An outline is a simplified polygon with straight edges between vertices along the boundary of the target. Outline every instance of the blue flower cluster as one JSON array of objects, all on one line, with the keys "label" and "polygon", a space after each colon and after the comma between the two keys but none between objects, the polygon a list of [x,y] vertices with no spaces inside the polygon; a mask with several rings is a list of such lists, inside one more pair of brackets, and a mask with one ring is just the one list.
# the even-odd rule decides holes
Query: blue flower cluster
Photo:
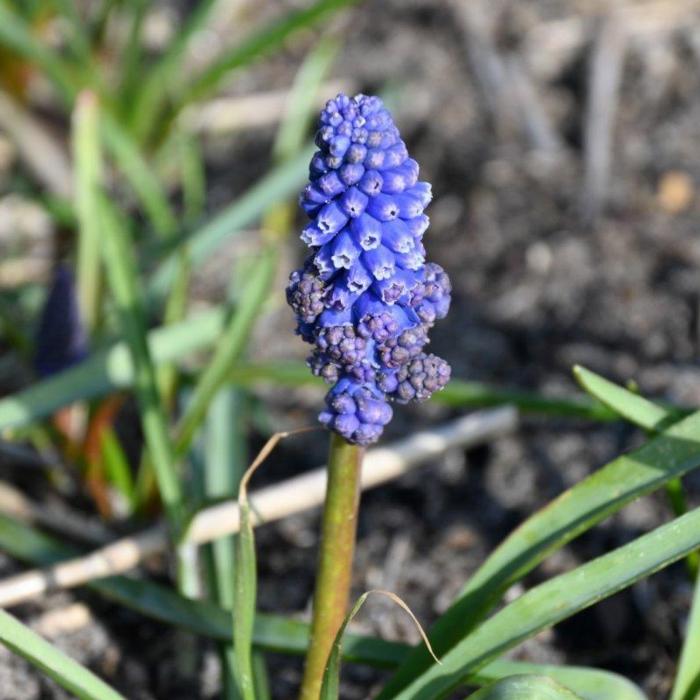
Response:
[{"label": "blue flower cluster", "polygon": [[378,97],[360,95],[350,98],[342,94],[325,104],[316,138],[318,149],[310,163],[310,180],[299,201],[311,221],[300,236],[312,251],[301,269],[292,273],[286,296],[296,315],[299,335],[315,347],[308,361],[313,373],[332,383],[320,421],[352,443],[366,445],[376,441],[393,415],[389,402],[423,401],[449,381],[450,367],[442,358],[423,352],[433,323],[447,314],[450,302],[450,281],[438,264],[426,263],[422,238],[430,222],[423,212],[432,197],[430,183],[418,181],[419,164],[410,157],[391,116]]}]

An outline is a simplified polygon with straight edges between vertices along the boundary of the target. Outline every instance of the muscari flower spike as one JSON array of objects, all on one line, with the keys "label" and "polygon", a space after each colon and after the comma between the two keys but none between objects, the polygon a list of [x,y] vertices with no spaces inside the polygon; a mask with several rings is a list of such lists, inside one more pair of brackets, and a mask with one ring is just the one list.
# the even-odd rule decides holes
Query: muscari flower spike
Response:
[{"label": "muscari flower spike", "polygon": [[41,313],[35,345],[34,367],[39,376],[47,377],[77,364],[86,358],[89,352],[87,336],[81,320],[73,275],[71,269],[63,264],[59,264],[54,271],[50,287]]},{"label": "muscari flower spike", "polygon": [[448,313],[451,287],[444,269],[434,263],[426,263],[422,238],[430,222],[423,211],[432,198],[430,183],[418,181],[419,165],[410,157],[391,116],[378,97],[361,95],[350,98],[342,94],[329,101],[321,113],[316,142],[318,149],[310,163],[310,181],[300,197],[300,205],[311,220],[300,236],[312,251],[301,268],[291,274],[286,297],[297,317],[297,333],[314,348],[308,362],[313,373],[333,384],[318,420],[353,444],[366,445],[376,441],[393,415],[389,402],[423,401],[445,386],[450,377],[450,366],[441,358],[424,352],[430,328]]}]

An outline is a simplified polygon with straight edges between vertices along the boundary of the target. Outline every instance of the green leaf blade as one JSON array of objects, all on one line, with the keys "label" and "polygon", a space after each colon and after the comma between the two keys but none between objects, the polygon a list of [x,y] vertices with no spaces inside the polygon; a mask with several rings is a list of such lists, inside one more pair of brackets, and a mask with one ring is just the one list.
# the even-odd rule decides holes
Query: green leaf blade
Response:
[{"label": "green leaf blade", "polygon": [[318,0],[310,6],[291,13],[254,34],[240,45],[226,52],[197,76],[192,83],[184,88],[177,101],[178,108],[202,97],[219,86],[222,80],[234,70],[249,64],[256,59],[279,48],[288,37],[301,30],[311,27],[357,0]]},{"label": "green leaf blade", "polygon": [[118,693],[90,671],[63,653],[3,610],[0,610],[0,641],[12,651],[55,680],[61,686],[82,700],[125,700],[124,696]]},{"label": "green leaf blade", "polygon": [[671,696],[671,700],[696,700],[700,694],[700,576],[695,585],[689,620],[678,669]]},{"label": "green leaf blade", "polygon": [[546,676],[570,689],[584,700],[648,700],[643,692],[632,682],[618,674],[589,667],[541,664],[503,659],[498,659],[485,666],[469,679],[470,683],[486,684],[511,676],[528,674]]},{"label": "green leaf blade", "polygon": [[116,303],[121,327],[129,348],[134,368],[134,384],[145,440],[154,466],[160,494],[173,527],[177,533],[181,524],[182,494],[180,484],[176,471],[175,449],[170,436],[165,410],[158,389],[155,368],[148,345],[143,301],[137,278],[127,231],[106,199],[102,199],[100,209],[104,241],[103,258],[110,287]]},{"label": "green leaf blade", "polygon": [[104,113],[101,122],[101,134],[107,149],[126,178],[140,201],[156,232],[163,238],[171,237],[178,230],[178,222],[160,182],[147,162],[138,146],[121,124],[108,113]]},{"label": "green leaf blade", "polygon": [[533,635],[656,572],[686,555],[700,544],[700,508],[662,526],[630,543],[566,573],[556,577],[528,591],[463,638],[441,657],[442,665],[432,665],[399,692],[389,696],[398,700],[435,700],[446,695],[481,667]]},{"label": "green leaf blade", "polygon": [[626,389],[581,366],[575,366],[573,370],[576,379],[581,387],[589,394],[611,409],[620,416],[647,431],[657,431],[663,429],[669,422],[678,417],[677,414]]},{"label": "green leaf blade", "polygon": [[567,688],[546,676],[526,675],[520,675],[503,679],[484,688],[469,696],[470,700],[583,700]]},{"label": "green leaf blade", "polygon": [[[700,466],[700,411],[679,422],[635,451],[617,458],[561,495],[518,527],[490,556],[472,577],[449,609],[431,629],[430,638],[439,656],[449,650],[484,618],[511,585],[521,579],[547,556],[620,509],[631,501]],[[430,658],[417,647],[379,697],[386,698],[404,688],[430,664]]]},{"label": "green leaf blade", "polygon": [[[119,342],[110,348],[96,352],[80,364],[7,397],[0,399],[0,430],[30,425],[50,415],[61,407],[80,400],[92,399],[112,391],[132,387],[134,380],[134,365],[126,342]],[[226,308],[218,307],[174,325],[157,328],[148,334],[149,351],[157,365],[179,360],[214,343],[223,329],[226,317]]]},{"label": "green leaf blade", "polygon": [[178,457],[183,457],[189,448],[196,433],[206,416],[207,410],[218,392],[227,381],[230,368],[235,365],[245,348],[248,338],[262,306],[267,297],[276,266],[277,257],[272,248],[267,248],[253,265],[235,311],[217,344],[216,351],[198,380],[191,400],[178,426],[175,444],[175,452]]},{"label": "green leaf blade", "polygon": [[[89,588],[115,602],[151,618],[227,644],[232,642],[231,613],[211,603],[186,599],[172,590],[146,580],[123,577],[112,577],[90,583]],[[540,665],[517,661],[498,659],[475,672],[467,681],[473,685],[484,685],[508,676],[527,673],[547,675],[570,687],[587,700],[647,700],[638,688],[617,674],[584,667]],[[80,553],[74,547],[63,544],[31,527],[0,514],[0,548],[17,558],[36,565],[48,565]],[[281,653],[303,655],[308,647],[309,625],[299,620],[261,613],[256,613],[253,637],[256,648]],[[343,636],[342,657],[345,661],[388,669],[395,668],[406,659],[412,648],[405,644],[349,633]]]},{"label": "green leaf blade", "polygon": [[[192,266],[198,266],[228,238],[259,219],[272,204],[296,194],[303,184],[308,172],[308,164],[314,150],[314,146],[307,146],[295,157],[272,170],[235,201],[198,229],[178,238],[177,245],[187,243]],[[177,267],[177,251],[170,253],[159,265],[149,286],[149,294],[156,298],[164,297],[176,275]]]},{"label": "green leaf blade", "polygon": [[256,603],[256,593],[257,585],[255,544],[253,530],[250,519],[250,509],[245,499],[239,499],[241,525],[239,532],[235,538],[234,557],[234,614],[233,633],[235,674],[243,700],[255,700],[255,676],[252,657]]},{"label": "green leaf blade", "polygon": [[73,156],[75,164],[76,196],[79,231],[78,240],[77,265],[78,297],[82,318],[88,330],[93,332],[99,320],[102,285],[102,266],[100,256],[101,230],[99,219],[99,202],[98,197],[102,168],[102,160],[99,135],[99,105],[95,93],[85,92],[78,97],[73,117]]}]

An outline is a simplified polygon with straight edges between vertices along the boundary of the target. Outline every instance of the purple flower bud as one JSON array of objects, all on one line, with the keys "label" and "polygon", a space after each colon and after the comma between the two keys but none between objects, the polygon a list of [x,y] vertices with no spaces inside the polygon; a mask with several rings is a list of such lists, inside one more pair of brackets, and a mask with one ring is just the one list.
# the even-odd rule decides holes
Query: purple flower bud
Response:
[{"label": "purple flower bud", "polygon": [[344,311],[349,309],[357,298],[358,292],[349,287],[347,276],[343,276],[337,281],[329,287],[327,295],[325,299],[326,305],[331,309],[338,311]]},{"label": "purple flower bud", "polygon": [[343,189],[356,184],[361,181],[365,173],[365,169],[364,166],[358,163],[347,163],[341,167],[339,171],[341,180],[343,184]]},{"label": "purple flower bud", "polygon": [[413,187],[417,181],[419,170],[418,163],[414,160],[409,158],[396,170],[402,175],[406,188]]},{"label": "purple flower bud", "polygon": [[322,152],[318,151],[313,155],[310,165],[310,177],[313,178],[323,174],[328,171],[327,170]]},{"label": "purple flower bud", "polygon": [[367,208],[368,213],[377,219],[383,222],[395,219],[399,216],[399,206],[393,195],[387,195],[382,193],[374,197],[370,198]]},{"label": "purple flower bud", "polygon": [[424,213],[419,216],[406,220],[405,223],[414,238],[421,238],[429,226],[429,219]]},{"label": "purple flower bud", "polygon": [[348,440],[351,440],[360,426],[360,422],[354,414],[337,414],[334,419],[332,427],[339,433]]},{"label": "purple flower bud", "polygon": [[402,270],[398,270],[391,278],[377,281],[373,283],[373,289],[383,302],[389,305],[393,305],[408,295],[409,291],[419,284],[414,275]]},{"label": "purple flower bud", "polygon": [[432,199],[432,186],[427,182],[417,182],[414,186],[409,188],[405,193],[419,199],[423,208],[429,205]]},{"label": "purple flower bud", "polygon": [[301,269],[291,275],[286,297],[297,317],[297,333],[314,348],[307,362],[312,372],[333,385],[326,398],[326,408],[319,416],[320,422],[353,443],[367,445],[378,439],[392,414],[388,401],[424,400],[449,380],[449,367],[442,359],[424,353],[430,326],[447,313],[450,299],[450,282],[440,266],[425,262],[425,250],[421,241],[430,221],[423,211],[432,198],[430,184],[418,181],[419,165],[410,157],[389,113],[378,98],[361,95],[351,98],[341,94],[328,102],[321,114],[316,140],[319,147],[310,164],[310,181],[300,197],[300,205],[312,221],[302,231],[302,240],[315,250]]},{"label": "purple flower bud", "polygon": [[406,188],[406,183],[402,170],[397,168],[393,170],[386,170],[382,172],[382,191],[387,194],[397,194],[403,192]]},{"label": "purple flower bud", "polygon": [[389,396],[399,403],[407,403],[412,400],[423,401],[429,398],[433,393],[442,389],[449,381],[451,372],[450,367],[443,359],[432,354],[428,355],[422,354],[399,369],[396,378],[398,382],[397,388]]},{"label": "purple flower bud", "polygon": [[373,148],[368,150],[364,161],[365,165],[368,169],[379,169],[383,167],[385,159],[385,153],[382,149]]},{"label": "purple flower bud", "polygon": [[359,182],[359,186],[360,190],[369,196],[376,196],[382,192],[384,183],[384,179],[378,171],[374,170],[369,170],[364,173],[362,178]]},{"label": "purple flower bud", "polygon": [[429,342],[426,329],[422,326],[415,326],[404,331],[398,336],[392,336],[380,344],[379,351],[383,366],[390,368],[398,368],[420,355],[425,345]]},{"label": "purple flower bud", "polygon": [[350,164],[361,164],[365,160],[367,153],[367,148],[360,142],[358,143],[353,143],[346,154],[346,161]]},{"label": "purple flower bud", "polygon": [[312,324],[324,309],[323,299],[325,292],[325,286],[323,282],[313,271],[311,266],[308,262],[304,269],[295,271],[291,274],[289,284],[286,291],[288,304],[292,307],[299,321],[308,324]]},{"label": "purple flower bud", "polygon": [[302,201],[318,204],[323,204],[327,203],[329,199],[329,195],[323,192],[319,187],[312,185],[307,185],[302,193]]},{"label": "purple flower bud", "polygon": [[324,281],[330,280],[336,272],[336,269],[333,263],[331,251],[329,250],[328,246],[321,247],[312,259],[320,278]]},{"label": "purple flower bud", "polygon": [[341,193],[345,190],[345,186],[338,175],[336,171],[331,171],[320,177],[317,182],[317,188],[324,200],[315,199],[315,201],[320,201],[327,202],[331,198]]},{"label": "purple flower bud", "polygon": [[351,187],[340,198],[341,207],[345,213],[352,218],[359,218],[364,212],[368,202],[368,196],[355,187]]},{"label": "purple flower bud", "polygon": [[332,155],[338,157],[344,156],[348,149],[350,145],[350,139],[346,136],[337,136],[331,140],[329,150]]},{"label": "purple flower bud", "polygon": [[419,246],[417,244],[415,248],[407,253],[395,253],[395,262],[402,268],[406,270],[417,271],[422,267],[425,261],[424,250]]},{"label": "purple flower bud", "polygon": [[35,371],[42,377],[50,376],[81,362],[88,354],[88,342],[81,319],[72,272],[67,265],[60,265],[55,269],[49,291],[41,313],[36,340],[34,362]]},{"label": "purple flower bud", "polygon": [[362,384],[353,379],[343,378],[330,390],[326,398],[327,409],[322,412],[319,417],[320,421],[333,429],[351,442],[363,445],[370,444],[378,439],[385,425],[391,420],[392,412],[382,393],[375,387]]},{"label": "purple flower bud", "polygon": [[394,196],[394,203],[398,206],[399,216],[403,219],[411,219],[420,216],[423,212],[423,205],[421,200],[405,192]]},{"label": "purple flower bud", "polygon": [[406,147],[402,140],[385,151],[384,150],[385,156],[383,163],[383,168],[387,169],[399,167],[407,159],[408,155]]},{"label": "purple flower bud", "polygon": [[448,276],[440,266],[434,263],[428,263],[423,270],[422,279],[416,287],[412,290],[410,303],[423,323],[432,326],[436,319],[444,318],[448,313],[451,297],[451,285]]},{"label": "purple flower bud", "polygon": [[390,406],[382,400],[378,399],[359,397],[356,402],[358,407],[357,414],[358,418],[364,423],[384,425],[390,421],[392,413]]}]

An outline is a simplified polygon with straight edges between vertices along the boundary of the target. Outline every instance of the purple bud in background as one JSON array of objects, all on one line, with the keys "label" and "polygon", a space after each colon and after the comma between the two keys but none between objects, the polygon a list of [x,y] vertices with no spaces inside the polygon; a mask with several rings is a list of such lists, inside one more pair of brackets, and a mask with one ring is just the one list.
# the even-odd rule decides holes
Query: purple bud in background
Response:
[{"label": "purple bud in background", "polygon": [[55,269],[49,290],[41,314],[36,339],[34,361],[35,370],[39,376],[46,377],[59,372],[81,362],[88,354],[88,340],[81,320],[73,275],[68,265],[60,264]]},{"label": "purple bud in background", "polygon": [[308,362],[312,372],[333,384],[326,397],[326,408],[319,416],[320,422],[350,442],[364,446],[376,441],[393,415],[389,402],[422,401],[445,386],[450,376],[450,366],[440,358],[424,352],[431,326],[448,312],[451,291],[448,277],[439,265],[425,262],[425,251],[421,240],[430,223],[423,210],[433,198],[430,184],[419,180],[419,165],[410,158],[390,115],[378,97],[360,95],[350,98],[342,94],[329,101],[321,114],[316,140],[319,149],[310,162],[310,182],[301,194],[300,205],[311,221],[300,236],[313,250],[302,269],[291,274],[286,297],[298,320],[297,332],[314,348]]}]

